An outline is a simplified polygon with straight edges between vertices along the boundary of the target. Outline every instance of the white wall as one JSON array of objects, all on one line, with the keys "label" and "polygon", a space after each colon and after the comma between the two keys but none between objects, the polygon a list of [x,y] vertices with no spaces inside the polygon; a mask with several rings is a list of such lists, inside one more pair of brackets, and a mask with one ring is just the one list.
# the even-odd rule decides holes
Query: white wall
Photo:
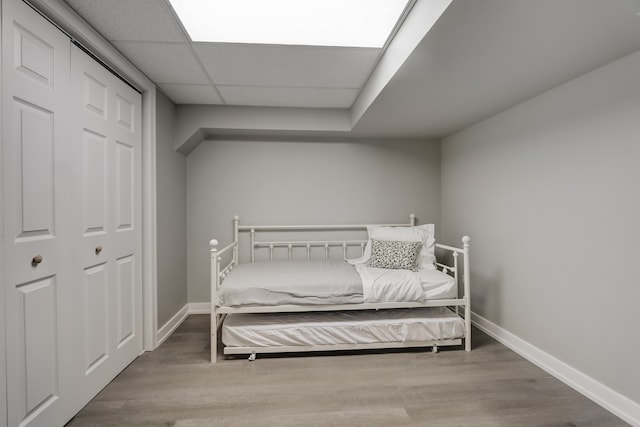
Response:
[{"label": "white wall", "polygon": [[439,143],[430,141],[376,142],[288,142],[264,141],[204,141],[187,158],[187,185],[189,302],[209,302],[209,240],[216,237],[222,246],[232,241],[232,217],[237,213],[244,224],[320,224],[406,222],[410,213],[415,213],[419,222],[440,222],[440,158]]},{"label": "white wall", "polygon": [[165,96],[158,92],[157,97],[156,144],[157,209],[157,323],[160,328],[187,304],[186,217],[186,156],[174,150],[175,107]]},{"label": "white wall", "polygon": [[640,293],[640,56],[639,52],[578,78],[444,140],[442,146],[442,234],[445,239],[464,233],[471,235],[471,259],[474,312],[636,402],[640,403],[640,369],[638,365],[640,350],[640,329],[637,318]]}]

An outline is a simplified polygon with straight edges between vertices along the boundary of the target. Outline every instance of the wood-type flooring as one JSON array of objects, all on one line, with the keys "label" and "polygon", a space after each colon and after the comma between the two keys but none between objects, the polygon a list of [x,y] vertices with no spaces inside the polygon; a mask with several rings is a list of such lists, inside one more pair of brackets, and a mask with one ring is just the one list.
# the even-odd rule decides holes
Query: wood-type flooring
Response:
[{"label": "wood-type flooring", "polygon": [[435,355],[429,349],[394,351],[379,351],[305,354],[301,356],[259,356],[255,362],[248,362],[246,358],[224,359],[213,365],[209,363],[209,315],[191,315],[156,351],[144,353],[102,390],[67,426],[73,427],[86,426],[165,426],[188,427],[221,426],[281,427],[302,426],[627,426],[623,421],[478,330],[474,330],[473,350],[469,353],[457,348],[444,349]]}]

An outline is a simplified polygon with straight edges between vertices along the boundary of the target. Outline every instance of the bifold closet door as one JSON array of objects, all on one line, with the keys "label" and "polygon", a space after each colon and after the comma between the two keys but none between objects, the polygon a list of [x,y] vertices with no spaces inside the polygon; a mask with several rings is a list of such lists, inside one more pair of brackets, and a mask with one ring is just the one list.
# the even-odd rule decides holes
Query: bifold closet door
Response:
[{"label": "bifold closet door", "polygon": [[71,67],[74,156],[75,174],[79,178],[74,180],[73,199],[74,270],[73,291],[76,310],[75,332],[79,374],[78,384],[82,387],[84,404],[142,352],[142,296],[140,255],[141,229],[140,225],[141,197],[141,95],[108,71],[76,46],[71,47]]},{"label": "bifold closet door", "polygon": [[69,38],[20,0],[2,0],[2,146],[4,253],[3,278],[4,306],[1,315],[5,316],[8,425],[13,426],[62,426],[123,369],[142,352],[141,209],[141,95],[72,44]]},{"label": "bifold closet door", "polygon": [[70,149],[69,73],[70,55],[70,40],[21,1],[2,0],[2,65],[3,163],[5,255],[4,274],[6,345],[8,425],[13,426],[50,426],[63,424],[73,413],[73,342],[73,318],[75,308],[72,302],[71,233],[69,219],[73,212],[69,191],[72,181],[69,165]]}]

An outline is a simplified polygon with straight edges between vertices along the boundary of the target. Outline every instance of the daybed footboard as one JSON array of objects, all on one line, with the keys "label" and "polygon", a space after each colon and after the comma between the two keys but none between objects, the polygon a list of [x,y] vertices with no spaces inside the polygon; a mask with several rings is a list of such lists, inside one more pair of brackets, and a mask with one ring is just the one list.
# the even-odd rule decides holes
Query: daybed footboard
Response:
[{"label": "daybed footboard", "polygon": [[[218,330],[227,314],[240,313],[283,313],[355,310],[375,310],[401,308],[434,307],[452,307],[458,315],[458,307],[464,307],[464,320],[465,328],[464,343],[466,352],[471,350],[471,315],[469,260],[469,245],[470,239],[467,235],[462,238],[463,248],[458,248],[436,243],[436,247],[451,254],[452,265],[436,262],[438,269],[453,276],[458,287],[463,289],[464,296],[454,298],[429,300],[421,302],[395,302],[328,305],[287,305],[271,306],[217,307],[218,291],[224,279],[238,263],[239,232],[244,231],[249,232],[251,248],[251,262],[254,262],[256,248],[268,249],[268,259],[273,259],[274,248],[285,248],[288,252],[288,259],[291,260],[293,251],[298,247],[306,251],[306,258],[311,259],[312,248],[324,247],[324,260],[330,259],[330,248],[341,247],[344,259],[349,247],[355,246],[364,251],[366,240],[322,241],[257,241],[256,233],[262,231],[313,231],[366,230],[367,225],[283,226],[239,226],[239,217],[235,215],[233,219],[234,229],[234,241],[220,250],[218,241],[214,239],[210,241],[211,272],[211,362],[215,363],[217,359]],[[384,348],[422,346],[457,345],[460,340],[444,340],[440,342],[395,344],[388,343],[372,346],[352,345],[349,349],[372,348]],[[280,348],[261,348],[256,350],[263,352],[311,351],[319,348],[284,347]],[[415,226],[415,216],[411,215],[409,224],[389,224],[386,226]],[[225,349],[225,354],[239,353],[238,349]],[[462,272],[459,271],[459,258],[462,254]],[[341,349],[345,346],[340,346],[332,349]]]}]

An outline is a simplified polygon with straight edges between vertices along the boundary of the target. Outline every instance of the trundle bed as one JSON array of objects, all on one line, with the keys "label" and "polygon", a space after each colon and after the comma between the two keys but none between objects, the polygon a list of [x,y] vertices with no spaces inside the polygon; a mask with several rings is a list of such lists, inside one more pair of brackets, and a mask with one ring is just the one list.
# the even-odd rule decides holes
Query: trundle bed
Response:
[{"label": "trundle bed", "polygon": [[[298,225],[266,226],[240,225],[237,215],[233,220],[233,242],[220,249],[217,239],[210,240],[211,273],[211,363],[217,362],[218,330],[222,332],[223,354],[250,354],[250,361],[258,353],[422,347],[432,347],[435,352],[439,346],[464,345],[466,352],[471,349],[469,254],[469,236],[462,237],[462,248],[435,244],[433,224],[416,225],[413,213],[408,223],[375,225]],[[240,241],[249,240],[248,262],[239,263]],[[367,230],[369,239],[337,239],[336,234],[349,237]],[[435,260],[435,248],[443,260]],[[359,257],[350,258],[356,250]],[[459,308],[464,308],[464,318]],[[460,256],[462,268],[459,272]]]}]

